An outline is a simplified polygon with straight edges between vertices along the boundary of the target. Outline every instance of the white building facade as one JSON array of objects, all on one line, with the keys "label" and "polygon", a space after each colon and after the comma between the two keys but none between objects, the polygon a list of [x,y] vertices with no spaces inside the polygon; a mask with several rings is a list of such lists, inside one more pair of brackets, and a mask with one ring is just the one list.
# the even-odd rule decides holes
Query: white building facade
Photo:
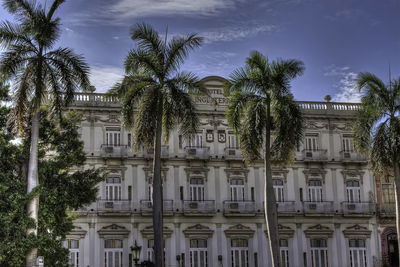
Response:
[{"label": "white building facade", "polygon": [[[165,266],[216,267],[271,267],[263,210],[264,170],[262,160],[249,165],[243,161],[237,139],[224,117],[228,100],[223,94],[223,79],[219,77],[209,77],[202,79],[212,97],[199,97],[195,99],[201,123],[197,133],[189,140],[185,140],[176,132],[171,134],[168,142],[162,145],[162,170],[164,206]],[[365,158],[354,151],[351,127],[358,105],[326,102],[298,102],[306,119],[303,144],[296,150],[296,160],[289,166],[273,168],[275,194],[278,202],[281,257],[284,267],[338,267],[345,266],[358,267],[375,266],[379,258],[380,243],[375,212],[375,181]],[[107,177],[99,186],[98,201],[76,213],[75,228],[67,237],[73,266],[86,267],[126,267],[133,266],[130,247],[136,242],[142,247],[140,261],[151,260],[153,256],[152,203],[152,149],[132,150],[132,134],[123,127],[120,114],[120,103],[113,97],[92,93],[76,94],[72,109],[82,111],[84,115],[80,128],[87,159],[86,168],[101,168],[107,171]]]}]

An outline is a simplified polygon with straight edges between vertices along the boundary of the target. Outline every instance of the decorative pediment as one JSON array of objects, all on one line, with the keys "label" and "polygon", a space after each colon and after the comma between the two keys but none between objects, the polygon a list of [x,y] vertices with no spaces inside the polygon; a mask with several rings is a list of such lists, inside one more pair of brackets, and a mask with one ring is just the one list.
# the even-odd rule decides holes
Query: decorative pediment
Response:
[{"label": "decorative pediment", "polygon": [[[150,225],[141,230],[141,233],[144,238],[148,239],[152,239],[154,236],[154,234],[153,225]],[[172,235],[173,231],[174,230],[169,229],[168,227],[164,226],[163,229],[163,234],[164,238],[168,238]]]},{"label": "decorative pediment", "polygon": [[348,180],[355,179],[360,180],[361,183],[363,183],[363,179],[364,171],[353,169],[344,169],[346,170],[342,170],[341,172],[343,176],[344,181],[346,182]]},{"label": "decorative pediment", "polygon": [[221,120],[213,119],[207,119],[209,120],[201,121],[200,124],[203,125],[209,125],[213,127],[218,127],[222,125],[223,126],[228,126],[228,125],[225,121]]},{"label": "decorative pediment", "polygon": [[210,169],[205,167],[199,166],[197,167],[193,167],[185,168],[184,170],[186,171],[187,177],[187,181],[190,181],[191,178],[205,178],[203,179],[207,180],[209,170]]},{"label": "decorative pediment", "polygon": [[287,181],[287,177],[289,170],[280,168],[278,169],[279,168],[274,168],[272,169],[272,173],[273,179],[274,179],[278,178],[283,180],[284,183],[288,182]]},{"label": "decorative pediment", "polygon": [[103,238],[127,238],[129,235],[130,231],[125,228],[125,227],[117,225],[118,224],[111,224],[113,225],[106,226],[99,230],[98,232],[100,237]]},{"label": "decorative pediment", "polygon": [[[150,183],[150,181],[153,177],[153,168],[151,167],[143,167],[143,171],[145,172],[145,179],[147,183]],[[163,181],[165,182],[166,180],[167,174],[169,169],[164,167],[165,168],[161,168],[161,176]]]},{"label": "decorative pediment", "polygon": [[305,177],[307,184],[309,180],[312,179],[321,179],[323,184],[324,182],[325,184],[325,178],[327,171],[326,171],[323,169],[311,168],[313,169],[305,169],[303,172],[305,176]]},{"label": "decorative pediment", "polygon": [[343,231],[344,236],[347,238],[361,238],[365,239],[370,237],[372,231],[365,227],[357,224],[349,227],[348,227],[344,230]]},{"label": "decorative pediment", "polygon": [[254,234],[256,232],[249,227],[248,227],[241,224],[238,224],[231,227],[224,231],[226,236],[231,238],[232,237],[238,237],[251,238]]},{"label": "decorative pediment", "polygon": [[228,182],[230,179],[241,178],[247,180],[247,178],[249,170],[245,168],[226,168],[225,171],[227,176]]},{"label": "decorative pediment", "polygon": [[66,236],[67,239],[80,239],[84,238],[87,232],[87,231],[82,229],[81,227],[77,226],[75,226]]},{"label": "decorative pediment", "polygon": [[304,126],[305,126],[306,129],[328,129],[328,123],[315,121],[306,121]]},{"label": "decorative pediment", "polygon": [[186,228],[188,229],[183,230],[183,232],[186,238],[193,238],[197,237],[206,238],[211,238],[214,232],[213,230],[212,230],[208,227],[200,224],[196,224],[196,225]]},{"label": "decorative pediment", "polygon": [[[292,238],[294,236],[295,230],[294,230],[291,228],[290,227],[279,224],[278,223],[279,238],[288,239],[288,238]],[[266,229],[264,232],[267,238],[268,238],[268,232]]]},{"label": "decorative pediment", "polygon": [[105,123],[121,123],[120,118],[119,120],[119,115],[117,114],[112,114],[110,113],[105,119],[101,119],[99,118],[98,120]]},{"label": "decorative pediment", "polygon": [[304,232],[307,238],[327,238],[332,237],[332,236],[334,232],[333,230],[326,226],[320,225],[322,224],[317,224],[317,225],[310,227],[306,230]]},{"label": "decorative pediment", "polygon": [[352,131],[353,127],[352,129],[352,124],[348,122],[347,123],[343,123],[339,124],[340,123],[335,123],[331,124],[331,129],[333,130],[337,130],[335,129],[342,131]]}]

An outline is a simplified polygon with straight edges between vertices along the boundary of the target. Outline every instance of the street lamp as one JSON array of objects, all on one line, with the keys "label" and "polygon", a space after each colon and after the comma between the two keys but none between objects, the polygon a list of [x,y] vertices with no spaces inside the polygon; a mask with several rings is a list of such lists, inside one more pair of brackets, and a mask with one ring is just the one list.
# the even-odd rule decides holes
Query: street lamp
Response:
[{"label": "street lamp", "polygon": [[132,258],[135,263],[135,267],[139,266],[138,263],[138,262],[140,258],[141,246],[138,246],[136,240],[135,241],[135,245],[133,246],[131,246],[132,256]]}]

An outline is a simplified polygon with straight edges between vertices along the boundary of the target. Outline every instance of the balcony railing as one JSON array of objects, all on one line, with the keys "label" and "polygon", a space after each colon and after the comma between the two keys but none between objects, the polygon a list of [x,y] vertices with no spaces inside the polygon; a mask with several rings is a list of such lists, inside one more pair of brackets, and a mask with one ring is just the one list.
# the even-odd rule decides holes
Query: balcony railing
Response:
[{"label": "balcony railing", "polygon": [[112,158],[120,158],[127,157],[128,155],[128,146],[126,145],[112,145],[105,144],[101,145],[101,154],[100,152],[101,157]]},{"label": "balcony railing", "polygon": [[305,214],[331,214],[335,211],[334,210],[333,202],[331,201],[316,202],[304,201],[303,204],[303,210]]},{"label": "balcony railing", "polygon": [[183,203],[183,210],[185,215],[211,215],[215,213],[216,211],[215,205],[215,201],[213,200],[196,201],[188,200],[184,200]]},{"label": "balcony railing", "polygon": [[[147,200],[140,200],[140,211],[143,213],[152,213],[153,209],[153,203],[151,200],[145,199]],[[167,213],[172,213],[173,211],[173,200],[163,200],[163,211]]]},{"label": "balcony railing", "polygon": [[130,212],[131,209],[130,200],[98,200],[97,203],[97,211],[102,212]]},{"label": "balcony railing", "polygon": [[191,146],[187,146],[184,148],[186,153],[186,158],[191,159],[209,159],[209,152],[210,148],[208,147],[201,147]]},{"label": "balcony railing", "polygon": [[277,209],[278,213],[285,214],[289,214],[296,213],[296,205],[295,201],[286,201],[284,202],[277,202]]},{"label": "balcony railing", "polygon": [[341,159],[342,161],[351,162],[360,162],[367,161],[367,156],[361,154],[353,151],[341,151],[340,153]]},{"label": "balcony railing", "polygon": [[240,149],[238,147],[230,148],[232,147],[227,147],[224,149],[225,153],[225,159],[232,160],[242,160],[243,158],[241,154]]},{"label": "balcony railing", "polygon": [[341,203],[342,209],[342,211],[344,215],[350,215],[354,214],[365,215],[371,215],[375,213],[375,204],[370,202],[343,202]]},{"label": "balcony railing", "polygon": [[302,152],[302,160],[307,161],[326,161],[327,159],[327,151],[326,149],[312,150],[304,149]]},{"label": "balcony railing", "polygon": [[380,216],[383,217],[395,217],[396,215],[396,208],[395,203],[380,203],[378,206],[378,211]]},{"label": "balcony railing", "polygon": [[255,202],[253,201],[224,201],[223,204],[223,208],[224,214],[228,216],[243,215],[255,215],[256,210],[255,209]]},{"label": "balcony railing", "polygon": [[[147,158],[153,158],[154,156],[154,148],[144,148],[144,157]],[[168,158],[169,156],[169,147],[167,146],[161,146],[161,158]]]}]

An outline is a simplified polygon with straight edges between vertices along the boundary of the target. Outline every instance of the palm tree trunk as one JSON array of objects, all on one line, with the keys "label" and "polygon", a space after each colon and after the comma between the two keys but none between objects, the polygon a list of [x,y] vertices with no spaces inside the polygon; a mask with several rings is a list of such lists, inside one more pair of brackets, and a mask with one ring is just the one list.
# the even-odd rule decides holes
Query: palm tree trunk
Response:
[{"label": "palm tree trunk", "polygon": [[[28,169],[27,182],[27,194],[31,193],[38,184],[38,152],[39,130],[39,110],[32,116],[31,127],[31,136],[30,153]],[[29,217],[33,219],[35,223],[35,227],[28,229],[27,234],[32,234],[37,235],[38,210],[39,208],[39,197],[35,196],[28,204],[27,211]],[[29,267],[33,266],[37,256],[37,248],[33,248],[26,254],[26,266]]]},{"label": "palm tree trunk", "polygon": [[396,226],[397,234],[398,250],[398,255],[400,255],[400,240],[399,236],[400,230],[400,169],[399,162],[398,164],[396,159],[394,162],[394,174],[395,188],[396,208]]},{"label": "palm tree trunk", "polygon": [[153,220],[154,242],[155,267],[163,267],[164,262],[163,243],[163,197],[161,175],[161,149],[162,127],[162,98],[160,98],[159,107],[159,111],[156,124],[156,132],[154,148],[153,188]]},{"label": "palm tree trunk", "polygon": [[280,267],[280,251],[279,246],[278,227],[277,208],[272,178],[271,157],[270,144],[271,130],[270,107],[270,103],[267,106],[267,118],[265,140],[265,153],[264,157],[265,165],[265,180],[264,203],[265,213],[269,244],[270,248],[270,252],[272,263],[272,267]]}]

